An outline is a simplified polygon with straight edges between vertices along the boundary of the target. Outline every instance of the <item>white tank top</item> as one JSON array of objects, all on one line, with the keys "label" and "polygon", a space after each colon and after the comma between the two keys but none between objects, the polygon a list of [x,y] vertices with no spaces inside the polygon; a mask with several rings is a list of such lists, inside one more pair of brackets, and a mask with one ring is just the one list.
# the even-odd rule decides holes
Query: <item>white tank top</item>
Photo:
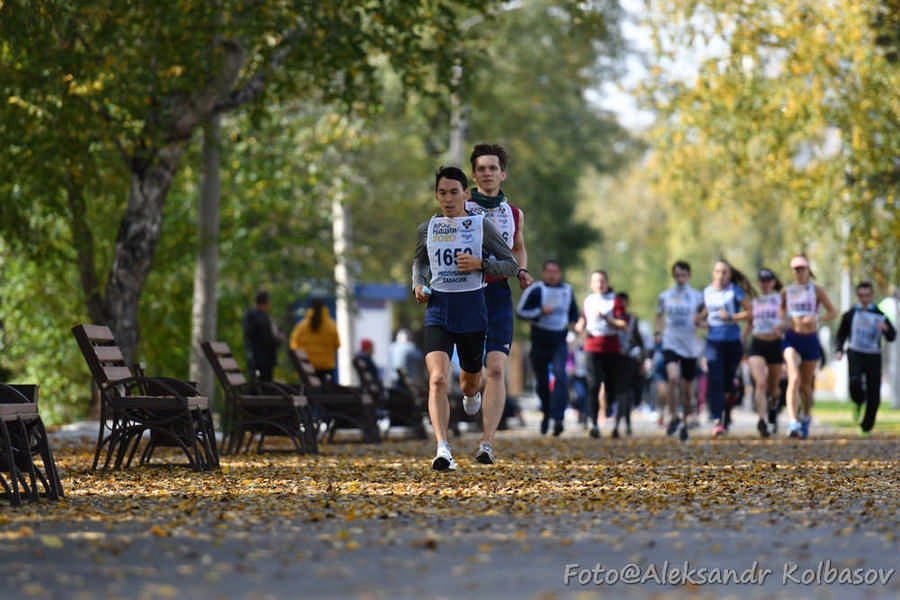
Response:
[{"label": "white tank top", "polygon": [[786,301],[786,313],[788,317],[801,317],[818,314],[815,286],[811,281],[804,285],[792,284],[785,289]]},{"label": "white tank top", "polygon": [[497,208],[487,209],[472,200],[466,202],[466,210],[473,214],[482,215],[495,225],[509,248],[513,248],[515,233],[515,218],[511,206],[505,201],[501,202]]},{"label": "white tank top", "polygon": [[609,292],[603,295],[594,293],[590,294],[583,302],[583,310],[586,322],[586,330],[589,335],[594,337],[616,335],[618,331],[604,319],[602,315],[613,313],[615,296],[615,292]]},{"label": "white tank top", "polygon": [[665,328],[662,337],[662,349],[672,351],[683,357],[696,357],[698,349],[698,342],[693,318],[699,307],[703,302],[703,297],[700,292],[688,286],[681,290],[674,286],[659,294],[657,313],[663,315]]},{"label": "white tank top", "polygon": [[885,320],[885,316],[877,313],[862,309],[857,309],[854,313],[851,324],[851,334],[849,340],[849,348],[857,352],[872,354],[878,354],[880,351],[879,341],[882,334],[879,324]]},{"label": "white tank top", "polygon": [[756,297],[752,302],[753,327],[752,332],[755,335],[763,335],[775,333],[775,328],[779,323],[778,314],[781,302],[780,292]]},{"label": "white tank top", "polygon": [[553,287],[545,285],[541,280],[535,284],[540,286],[542,302],[542,306],[550,306],[554,309],[552,313],[548,314],[542,314],[534,324],[537,327],[553,331],[561,331],[566,330],[569,322],[569,310],[572,302],[573,294],[570,286],[566,283],[562,283],[558,286]]},{"label": "white tank top", "polygon": [[483,271],[472,271],[464,273],[458,270],[455,257],[460,253],[467,253],[477,258],[482,258],[483,232],[483,215],[466,215],[461,217],[451,217],[435,216],[429,222],[426,234],[426,245],[431,274],[430,288],[442,292],[465,292],[477,290],[484,287]]}]

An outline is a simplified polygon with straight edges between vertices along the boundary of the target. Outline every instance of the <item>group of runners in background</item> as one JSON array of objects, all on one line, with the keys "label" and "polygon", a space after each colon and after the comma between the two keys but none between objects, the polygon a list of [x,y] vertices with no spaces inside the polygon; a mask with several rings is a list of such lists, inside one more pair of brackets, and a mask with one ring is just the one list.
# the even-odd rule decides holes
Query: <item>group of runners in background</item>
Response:
[{"label": "group of runners in background", "polygon": [[[510,204],[499,186],[506,179],[507,153],[500,145],[481,144],[474,147],[470,160],[475,185],[470,190],[467,175],[458,167],[441,167],[435,175],[435,196],[442,213],[419,225],[412,277],[416,302],[427,303],[425,318],[425,357],[429,380],[428,409],[438,447],[431,467],[439,471],[456,469],[447,436],[450,413],[447,392],[454,347],[459,359],[463,408],[469,415],[482,411],[483,429],[474,457],[479,464],[495,464],[494,438],[506,400],[505,375],[513,333],[513,304],[508,278],[515,277],[524,292],[518,308],[519,315],[532,321],[532,359],[542,411],[541,433],[561,434],[568,391],[565,384],[566,335],[571,324],[582,337],[586,362],[590,436],[600,438],[599,417],[606,412],[602,398],[618,401],[612,437],[618,437],[621,420],[630,434],[630,402],[619,393],[632,375],[635,341],[640,339],[635,320],[627,311],[627,295],[612,292],[608,274],[600,269],[590,274],[591,293],[578,308],[569,285],[561,281],[559,262],[544,261],[541,281],[536,284],[527,269],[523,212]],[[786,403],[789,437],[805,440],[809,434],[815,370],[823,352],[816,332],[820,324],[838,316],[824,289],[814,283],[808,259],[800,253],[790,260],[792,282],[784,286],[772,268],[759,269],[755,286],[743,273],[722,259],[713,264],[711,282],[701,292],[690,286],[691,266],[683,260],[672,264],[673,286],[659,294],[655,320],[654,342],[663,355],[657,408],[668,412],[667,433],[686,441],[699,358],[703,360],[707,378],[707,400],[714,436],[723,435],[730,426],[730,412],[740,391],[735,386],[735,374],[744,356],[743,335],[749,333],[748,363],[753,380],[759,434],[766,438],[774,432],[773,410],[783,367],[787,375]],[[836,338],[836,350],[842,353],[847,342],[853,405],[866,412],[861,425],[864,433],[872,429],[879,400],[881,338],[895,339],[894,328],[872,301],[872,285],[863,281],[857,288],[859,303],[844,315]],[[548,385],[550,369],[557,375],[555,390]],[[697,332],[700,328],[707,330],[703,347]]]}]

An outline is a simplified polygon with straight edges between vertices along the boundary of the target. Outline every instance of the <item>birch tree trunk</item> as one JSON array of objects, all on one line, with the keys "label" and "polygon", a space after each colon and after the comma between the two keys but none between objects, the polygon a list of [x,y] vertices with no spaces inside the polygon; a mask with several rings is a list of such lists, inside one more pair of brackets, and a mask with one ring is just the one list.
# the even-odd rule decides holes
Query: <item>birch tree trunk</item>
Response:
[{"label": "birch tree trunk", "polygon": [[219,216],[221,189],[220,162],[221,129],[219,115],[214,115],[204,127],[203,159],[204,167],[198,206],[198,244],[194,278],[194,288],[192,308],[192,323],[190,355],[190,380],[198,382],[201,395],[212,398],[215,390],[214,374],[200,347],[202,342],[216,339],[217,321],[217,296],[216,292],[218,261]]}]

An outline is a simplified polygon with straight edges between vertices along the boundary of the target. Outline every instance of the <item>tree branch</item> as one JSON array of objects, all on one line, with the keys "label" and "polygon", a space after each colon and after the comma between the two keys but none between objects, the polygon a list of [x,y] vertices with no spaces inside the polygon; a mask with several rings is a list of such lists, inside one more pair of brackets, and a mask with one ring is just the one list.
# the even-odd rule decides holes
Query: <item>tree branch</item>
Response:
[{"label": "tree branch", "polygon": [[251,101],[261,94],[265,86],[267,77],[282,64],[298,40],[307,33],[308,28],[305,24],[301,25],[283,35],[279,49],[273,54],[269,62],[239,88],[232,91],[215,104],[214,113],[219,114],[233,110]]},{"label": "tree branch", "polygon": [[101,116],[107,124],[113,126],[111,129],[107,129],[106,133],[109,138],[127,163],[131,160],[131,156],[127,151],[125,147],[119,138],[113,132],[116,126],[120,124],[104,106],[96,106],[81,96],[69,94],[65,92],[68,97],[73,98],[78,102],[82,104],[91,111]]}]

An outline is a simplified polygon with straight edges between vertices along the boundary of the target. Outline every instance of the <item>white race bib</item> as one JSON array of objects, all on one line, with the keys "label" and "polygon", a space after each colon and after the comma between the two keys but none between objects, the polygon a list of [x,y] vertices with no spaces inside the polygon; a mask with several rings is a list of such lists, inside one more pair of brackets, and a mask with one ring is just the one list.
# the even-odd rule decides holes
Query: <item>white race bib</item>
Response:
[{"label": "white race bib", "polygon": [[515,218],[511,206],[505,201],[501,202],[497,208],[487,209],[470,200],[466,202],[466,210],[473,214],[482,215],[490,221],[499,231],[502,238],[509,248],[512,248],[514,244],[515,228]]},{"label": "white race bib", "polygon": [[484,287],[483,271],[460,272],[457,266],[456,256],[461,253],[466,253],[478,258],[482,258],[483,233],[483,215],[467,215],[460,217],[433,217],[429,222],[426,234],[426,245],[431,274],[430,287],[434,290],[444,292],[464,292],[473,291]]},{"label": "white race bib", "polygon": [[604,316],[613,312],[615,296],[614,292],[609,292],[603,295],[592,293],[583,301],[583,310],[586,322],[586,330],[589,335],[594,336],[603,336],[616,335],[616,330],[606,320]]},{"label": "white race bib", "polygon": [[755,298],[752,303],[753,325],[753,335],[759,335],[773,334],[779,322],[778,315],[780,304],[780,294],[776,293]]},{"label": "white race bib", "polygon": [[853,316],[851,326],[851,333],[849,341],[849,348],[857,352],[872,354],[876,354],[880,352],[880,348],[879,343],[882,332],[879,326],[881,322],[885,321],[885,316],[872,312],[864,310],[856,310]]},{"label": "white race bib", "polygon": [[542,307],[547,306],[554,308],[553,313],[547,314],[542,314],[535,324],[536,326],[553,331],[561,331],[566,329],[568,325],[568,320],[569,310],[572,300],[572,294],[571,287],[567,284],[563,282],[560,286],[554,287],[546,286],[542,281],[535,284],[540,286]]},{"label": "white race bib", "polygon": [[818,314],[815,286],[812,282],[802,285],[792,284],[786,288],[786,308],[787,316],[792,317],[802,317]]}]

